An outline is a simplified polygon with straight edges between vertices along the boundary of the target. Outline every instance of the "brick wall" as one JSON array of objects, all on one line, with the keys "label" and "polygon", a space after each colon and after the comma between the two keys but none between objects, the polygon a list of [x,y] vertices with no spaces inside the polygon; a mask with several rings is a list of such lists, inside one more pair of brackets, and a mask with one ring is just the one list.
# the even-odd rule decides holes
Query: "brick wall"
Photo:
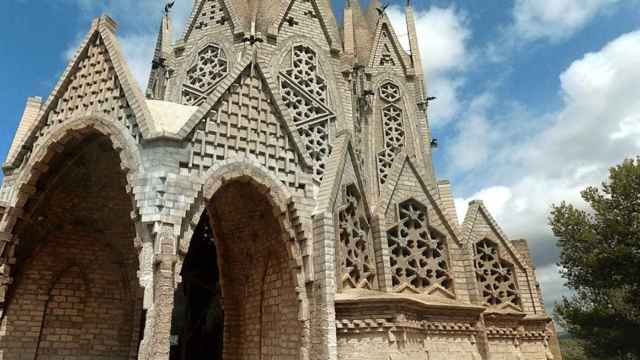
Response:
[{"label": "brick wall", "polygon": [[53,234],[25,268],[16,287],[14,301],[8,309],[6,320],[6,335],[0,340],[1,346],[4,350],[4,360],[14,359],[33,358],[36,353],[39,359],[51,359],[56,358],[75,359],[81,357],[123,359],[129,358],[131,342],[137,325],[134,321],[135,302],[131,295],[122,266],[104,241],[93,234],[73,229]]}]

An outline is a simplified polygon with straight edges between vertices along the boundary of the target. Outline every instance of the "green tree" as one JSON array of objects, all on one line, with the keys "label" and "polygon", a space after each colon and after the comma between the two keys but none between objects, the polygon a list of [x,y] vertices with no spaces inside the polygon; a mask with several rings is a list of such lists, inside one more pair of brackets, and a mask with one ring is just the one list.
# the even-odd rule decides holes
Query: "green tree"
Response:
[{"label": "green tree", "polygon": [[621,165],[611,168],[608,182],[603,183],[601,188],[590,187],[580,193],[590,208],[586,211],[564,202],[552,209],[550,220],[553,232],[559,238],[561,275],[567,280],[567,285],[575,291],[574,295],[561,301],[556,307],[556,312],[562,326],[584,345],[584,349],[589,358],[617,359],[640,359],[640,159],[624,161]]}]

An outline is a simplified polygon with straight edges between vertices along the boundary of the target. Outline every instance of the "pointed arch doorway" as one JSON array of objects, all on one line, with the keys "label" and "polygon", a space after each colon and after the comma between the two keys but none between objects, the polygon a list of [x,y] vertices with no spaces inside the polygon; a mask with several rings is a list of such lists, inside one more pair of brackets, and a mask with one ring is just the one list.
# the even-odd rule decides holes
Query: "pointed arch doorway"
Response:
[{"label": "pointed arch doorway", "polygon": [[137,354],[142,314],[142,291],[137,280],[138,252],[134,245],[136,234],[132,196],[127,190],[128,179],[122,165],[122,146],[115,148],[113,138],[94,129],[68,130],[64,129],[51,133],[61,140],[54,147],[43,142],[37,154],[28,165],[36,164],[41,171],[28,180],[33,184],[33,193],[18,202],[24,202],[22,215],[18,218],[12,232],[18,240],[15,252],[16,264],[13,273],[15,280],[10,290],[1,327],[6,330],[0,334],[0,352],[7,358],[51,359],[72,358],[90,358],[131,359]]},{"label": "pointed arch doorway", "polygon": [[174,345],[172,349],[172,359],[222,359],[226,360],[247,359],[299,359],[301,343],[301,329],[296,281],[291,251],[287,245],[288,238],[269,194],[250,181],[235,180],[222,185],[209,200],[194,232],[182,269],[182,283],[176,293],[173,318]]}]

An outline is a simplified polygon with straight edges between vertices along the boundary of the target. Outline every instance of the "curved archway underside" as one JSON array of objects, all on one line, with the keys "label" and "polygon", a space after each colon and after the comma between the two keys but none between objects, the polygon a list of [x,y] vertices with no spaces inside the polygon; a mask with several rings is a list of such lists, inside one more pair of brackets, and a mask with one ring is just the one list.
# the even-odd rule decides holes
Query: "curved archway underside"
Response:
[{"label": "curved archway underside", "polygon": [[285,242],[288,238],[275,215],[274,209],[266,196],[259,192],[255,186],[248,182],[232,181],[219,189],[208,203],[207,207],[217,246],[222,290],[224,314],[224,359],[299,359],[301,328],[298,318],[299,308],[291,257]]},{"label": "curved archway underside", "polygon": [[48,163],[49,171],[42,174],[35,184],[35,192],[24,204],[24,214],[15,225],[14,234],[19,240],[15,253],[17,266],[14,270],[14,282],[5,306],[4,335],[0,340],[4,358],[10,359],[19,356],[40,359],[67,358],[95,358],[128,359],[136,354],[140,328],[140,293],[137,282],[138,257],[133,245],[136,233],[131,217],[132,201],[126,190],[126,178],[121,168],[119,155],[108,138],[97,134],[91,134],[68,142]]}]

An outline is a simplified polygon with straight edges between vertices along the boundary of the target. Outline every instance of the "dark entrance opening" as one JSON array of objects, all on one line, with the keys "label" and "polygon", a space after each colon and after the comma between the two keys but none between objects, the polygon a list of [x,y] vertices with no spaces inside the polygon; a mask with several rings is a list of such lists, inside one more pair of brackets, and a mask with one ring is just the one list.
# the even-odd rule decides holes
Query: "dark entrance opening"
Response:
[{"label": "dark entrance opening", "polygon": [[204,211],[194,232],[181,271],[182,282],[175,292],[172,319],[171,360],[177,360],[222,359],[224,322],[219,271],[217,260],[217,253],[208,214]]}]

